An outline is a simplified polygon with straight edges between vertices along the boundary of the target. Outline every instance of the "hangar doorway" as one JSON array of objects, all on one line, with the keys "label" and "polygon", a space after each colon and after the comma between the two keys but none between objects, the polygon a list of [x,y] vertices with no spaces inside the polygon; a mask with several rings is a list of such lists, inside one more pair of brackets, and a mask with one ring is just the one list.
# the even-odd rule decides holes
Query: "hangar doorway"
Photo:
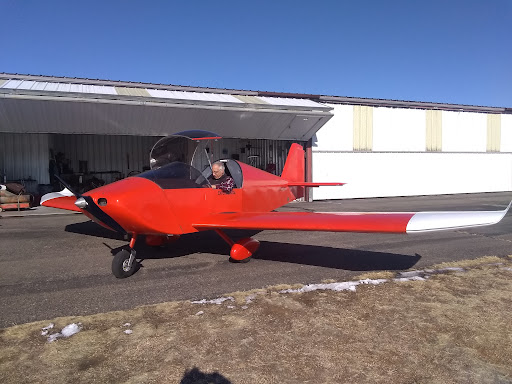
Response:
[{"label": "hangar doorway", "polygon": [[[81,192],[131,176],[149,169],[149,155],[151,148],[162,136],[137,136],[77,135],[51,134],[49,140],[49,154],[53,157],[59,172],[71,186],[76,186]],[[282,140],[227,138],[212,142],[212,148],[208,148],[214,159],[221,158],[228,158],[238,160],[255,167],[277,175],[281,174],[291,144],[297,141]]]}]

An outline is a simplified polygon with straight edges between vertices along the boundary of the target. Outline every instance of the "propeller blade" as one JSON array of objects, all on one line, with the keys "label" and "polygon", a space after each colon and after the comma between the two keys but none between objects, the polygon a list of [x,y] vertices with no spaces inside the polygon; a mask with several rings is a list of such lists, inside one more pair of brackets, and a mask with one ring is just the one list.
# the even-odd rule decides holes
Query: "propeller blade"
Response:
[{"label": "propeller blade", "polygon": [[74,194],[77,198],[81,197],[81,195],[75,192],[61,177],[56,174],[54,174],[54,175],[64,187]]}]

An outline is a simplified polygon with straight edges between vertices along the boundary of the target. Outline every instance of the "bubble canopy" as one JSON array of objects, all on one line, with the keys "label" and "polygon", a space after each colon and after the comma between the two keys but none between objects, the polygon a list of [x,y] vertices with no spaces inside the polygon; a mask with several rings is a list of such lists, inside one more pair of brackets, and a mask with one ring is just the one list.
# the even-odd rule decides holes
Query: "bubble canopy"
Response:
[{"label": "bubble canopy", "polygon": [[150,162],[151,170],[142,173],[136,176],[149,179],[157,184],[164,189],[197,188],[209,186],[209,182],[202,174],[199,170],[211,165],[210,156],[208,150],[210,141],[221,139],[221,137],[213,132],[198,130],[180,132],[160,139],[153,147],[150,154]]},{"label": "bubble canopy", "polygon": [[192,130],[177,133],[160,139],[153,147],[150,154],[150,163],[151,169],[156,169],[172,162],[179,161],[190,165],[202,163],[200,158],[206,156],[206,152],[202,150],[206,148],[208,140],[217,140],[222,138],[220,136],[212,132],[200,130]]}]

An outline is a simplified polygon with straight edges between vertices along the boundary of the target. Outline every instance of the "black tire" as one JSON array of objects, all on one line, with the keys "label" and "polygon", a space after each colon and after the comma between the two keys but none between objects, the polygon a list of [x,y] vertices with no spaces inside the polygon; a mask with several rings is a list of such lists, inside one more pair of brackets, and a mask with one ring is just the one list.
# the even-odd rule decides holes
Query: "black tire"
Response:
[{"label": "black tire", "polygon": [[241,260],[237,260],[230,257],[229,260],[229,262],[234,263],[238,263],[242,264],[243,263],[247,263],[252,259],[252,255],[246,258]]},{"label": "black tire", "polygon": [[112,262],[112,271],[113,275],[117,278],[126,278],[134,274],[137,270],[139,265],[137,261],[134,261],[129,269],[127,268],[127,264],[130,257],[130,251],[123,249],[114,255]]}]

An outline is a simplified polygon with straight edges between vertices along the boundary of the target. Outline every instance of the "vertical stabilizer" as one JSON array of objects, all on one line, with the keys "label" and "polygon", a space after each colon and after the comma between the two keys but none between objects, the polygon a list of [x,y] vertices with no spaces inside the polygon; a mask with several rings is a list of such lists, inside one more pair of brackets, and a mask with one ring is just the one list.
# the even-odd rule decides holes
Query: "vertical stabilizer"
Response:
[{"label": "vertical stabilizer", "polygon": [[[281,177],[289,182],[302,183],[305,181],[305,152],[301,145],[293,143],[289,151],[287,159],[285,163]],[[304,196],[304,187],[295,186],[297,187],[289,187],[296,199]]]}]

